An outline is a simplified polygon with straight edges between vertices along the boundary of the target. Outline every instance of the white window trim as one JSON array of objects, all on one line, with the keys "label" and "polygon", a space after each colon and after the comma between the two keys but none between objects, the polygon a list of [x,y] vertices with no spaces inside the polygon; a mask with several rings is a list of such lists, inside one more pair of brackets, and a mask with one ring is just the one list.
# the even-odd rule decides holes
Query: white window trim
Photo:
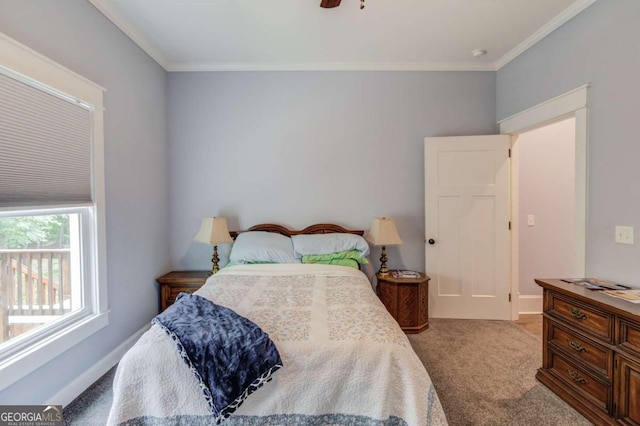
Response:
[{"label": "white window trim", "polygon": [[104,137],[103,96],[105,89],[98,85],[23,45],[0,32],[0,65],[34,80],[56,89],[94,106],[93,117],[93,189],[95,204],[93,217],[96,237],[91,243],[94,254],[93,277],[97,284],[94,290],[93,314],[47,336],[35,344],[0,363],[0,390],[5,389],[76,345],[108,324],[108,313],[106,261],[105,189],[104,156]]}]

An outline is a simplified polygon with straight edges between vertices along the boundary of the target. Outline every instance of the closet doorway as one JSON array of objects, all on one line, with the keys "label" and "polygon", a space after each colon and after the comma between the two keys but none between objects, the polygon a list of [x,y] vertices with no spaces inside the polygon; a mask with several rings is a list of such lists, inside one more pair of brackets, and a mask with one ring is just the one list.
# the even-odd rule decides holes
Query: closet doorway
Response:
[{"label": "closet doorway", "polygon": [[574,277],[574,230],[575,208],[574,200],[575,184],[575,117],[566,119],[516,135],[512,138],[512,175],[513,193],[517,195],[517,205],[513,205],[512,215],[518,217],[518,294],[519,314],[540,313],[542,309],[542,292],[540,287],[534,282],[534,278],[549,277]]},{"label": "closet doorway", "polygon": [[[511,188],[511,279],[512,303],[512,320],[518,319],[519,313],[542,313],[542,292],[532,281],[534,277],[586,277],[587,139],[587,96],[588,86],[585,85],[499,122],[501,134],[512,135]],[[554,256],[550,253],[557,249]],[[526,182],[520,182],[521,176]]]}]

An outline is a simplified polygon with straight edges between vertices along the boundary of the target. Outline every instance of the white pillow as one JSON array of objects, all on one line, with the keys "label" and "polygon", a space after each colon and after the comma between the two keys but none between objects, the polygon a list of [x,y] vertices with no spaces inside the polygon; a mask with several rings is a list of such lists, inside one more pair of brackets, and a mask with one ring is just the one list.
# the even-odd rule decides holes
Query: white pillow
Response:
[{"label": "white pillow", "polygon": [[300,258],[304,255],[319,255],[328,254],[352,250],[360,251],[361,257],[366,257],[369,253],[369,246],[366,240],[359,235],[342,233],[331,233],[329,234],[321,234],[295,235],[291,237],[293,243],[294,253],[296,258]]},{"label": "white pillow", "polygon": [[237,236],[230,253],[230,261],[238,264],[247,263],[300,263],[300,260],[295,258],[293,250],[293,246],[291,238],[285,236],[277,233],[258,231],[242,232]]}]

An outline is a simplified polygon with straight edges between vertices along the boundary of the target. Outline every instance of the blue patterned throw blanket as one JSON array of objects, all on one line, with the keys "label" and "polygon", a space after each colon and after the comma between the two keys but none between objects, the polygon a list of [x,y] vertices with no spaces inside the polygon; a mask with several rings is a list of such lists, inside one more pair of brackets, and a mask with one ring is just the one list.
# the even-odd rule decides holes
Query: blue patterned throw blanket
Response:
[{"label": "blue patterned throw blanket", "polygon": [[196,378],[217,424],[233,413],[249,395],[271,379],[274,372],[283,365],[278,351],[271,339],[253,322],[230,309],[217,305],[203,297],[186,293],[181,293],[175,303],[153,319],[152,323],[159,325],[174,341],[181,356]]}]

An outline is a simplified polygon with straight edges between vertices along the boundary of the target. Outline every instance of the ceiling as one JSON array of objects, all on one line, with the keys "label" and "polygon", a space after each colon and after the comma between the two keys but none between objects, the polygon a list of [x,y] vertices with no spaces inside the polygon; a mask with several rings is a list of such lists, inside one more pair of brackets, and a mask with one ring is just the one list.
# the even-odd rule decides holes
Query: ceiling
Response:
[{"label": "ceiling", "polygon": [[[597,0],[366,0],[365,8],[360,10],[360,0],[343,0],[339,7],[329,9],[319,8],[319,0],[88,0],[162,66],[169,71],[272,70],[497,70]],[[485,56],[474,58],[471,53],[475,48],[489,51]]]}]

